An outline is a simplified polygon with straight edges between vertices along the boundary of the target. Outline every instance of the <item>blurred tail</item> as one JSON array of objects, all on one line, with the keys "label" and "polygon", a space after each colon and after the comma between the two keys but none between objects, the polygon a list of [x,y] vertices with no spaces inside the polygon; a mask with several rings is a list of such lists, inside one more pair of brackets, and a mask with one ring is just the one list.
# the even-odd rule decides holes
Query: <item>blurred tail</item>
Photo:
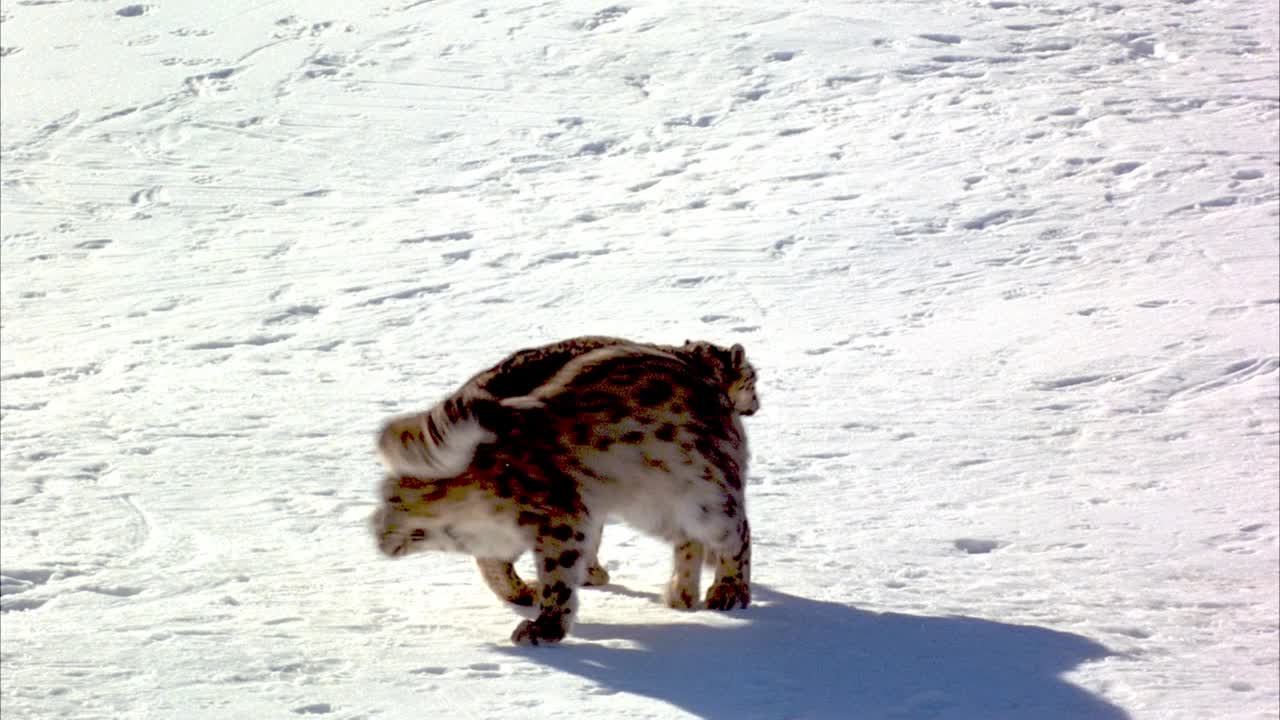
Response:
[{"label": "blurred tail", "polygon": [[659,361],[683,363],[677,356],[655,349],[637,346],[620,345],[599,348],[572,359],[550,379],[528,394],[499,399],[481,389],[464,392],[439,404],[427,412],[393,418],[382,428],[378,441],[378,451],[383,464],[393,473],[425,479],[452,478],[464,472],[470,464],[479,445],[503,437],[513,436],[529,429],[531,416],[526,413],[546,407],[546,401],[567,393],[571,386],[589,386],[616,372],[625,370],[628,362],[641,364]]},{"label": "blurred tail", "polygon": [[380,460],[393,473],[421,478],[454,478],[468,468],[478,445],[496,439],[481,418],[492,416],[499,407],[497,400],[490,397],[462,397],[449,398],[425,413],[396,417],[387,422],[381,430],[377,443]]}]

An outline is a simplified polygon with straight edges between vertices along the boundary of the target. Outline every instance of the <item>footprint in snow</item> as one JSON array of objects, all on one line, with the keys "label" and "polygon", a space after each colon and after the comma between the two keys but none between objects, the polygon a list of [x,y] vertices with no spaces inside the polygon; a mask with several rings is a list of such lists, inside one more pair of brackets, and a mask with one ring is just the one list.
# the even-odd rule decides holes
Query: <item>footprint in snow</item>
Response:
[{"label": "footprint in snow", "polygon": [[293,322],[318,315],[322,311],[322,306],[312,305],[297,305],[286,309],[280,313],[267,318],[263,322],[268,325],[277,324],[287,322]]},{"label": "footprint in snow", "polygon": [[927,33],[917,36],[923,39],[942,44],[953,45],[963,42],[963,37],[954,34],[932,33]]},{"label": "footprint in snow", "polygon": [[954,541],[953,544],[955,548],[960,550],[967,554],[988,554],[1006,544],[999,541],[987,539],[978,539],[962,538]]},{"label": "footprint in snow", "polygon": [[584,31],[592,31],[606,24],[611,23],[616,21],[629,12],[630,8],[619,5],[614,5],[599,11],[587,18],[576,23],[577,28]]}]

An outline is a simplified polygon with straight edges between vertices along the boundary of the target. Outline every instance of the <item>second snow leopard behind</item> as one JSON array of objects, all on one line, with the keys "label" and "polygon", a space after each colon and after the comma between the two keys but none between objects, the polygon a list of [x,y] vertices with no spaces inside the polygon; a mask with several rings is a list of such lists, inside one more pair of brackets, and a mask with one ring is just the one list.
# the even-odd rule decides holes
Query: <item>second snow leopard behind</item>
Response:
[{"label": "second snow leopard behind", "polygon": [[[728,348],[705,341],[688,340],[681,346],[645,343],[609,336],[579,336],[515,352],[492,367],[473,376],[450,396],[425,413],[398,418],[414,437],[420,433],[424,439],[417,447],[427,453],[409,461],[431,465],[421,471],[442,476],[461,472],[461,459],[439,450],[444,434],[466,424],[460,422],[469,401],[478,398],[503,399],[527,395],[552,379],[569,362],[589,352],[606,347],[626,345],[668,352],[688,361],[692,371],[717,384],[728,395],[739,415],[753,415],[759,408],[755,371],[739,344]],[[524,606],[534,605],[534,593],[518,575],[512,561],[480,557],[476,561],[485,584],[502,600]],[[609,583],[609,574],[598,559],[602,526],[594,537],[588,538],[586,586],[599,586]],[[406,445],[400,451],[413,453]]]},{"label": "second snow leopard behind", "polygon": [[[706,607],[723,610],[746,606],[750,600],[750,535],[743,492],[747,453],[739,408],[726,390],[724,373],[709,372],[700,353],[668,352],[650,347],[618,343],[573,357],[548,381],[524,397],[475,397],[454,403],[449,422],[433,430],[421,415],[391,421],[379,441],[384,461],[393,473],[384,483],[382,505],[373,521],[382,551],[394,556],[427,549],[450,550],[508,563],[528,548],[534,549],[539,583],[537,619],[520,624],[512,638],[518,643],[556,642],[564,636],[576,611],[575,589],[583,584],[590,541],[607,515],[616,515],[645,531],[670,540],[675,547],[675,570],[666,595],[669,605],[688,608],[696,605],[704,550],[708,550],[717,575],[706,596]],[[724,352],[722,365],[750,369],[739,347]],[[440,464],[463,466],[459,472],[440,476]],[[754,393],[744,410],[755,410]]]}]

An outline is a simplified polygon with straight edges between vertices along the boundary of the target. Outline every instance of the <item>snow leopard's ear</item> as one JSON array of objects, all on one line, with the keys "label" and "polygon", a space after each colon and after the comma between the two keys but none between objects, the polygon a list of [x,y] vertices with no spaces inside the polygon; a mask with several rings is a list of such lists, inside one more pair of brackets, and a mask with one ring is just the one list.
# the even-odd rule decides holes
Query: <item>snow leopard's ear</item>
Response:
[{"label": "snow leopard's ear", "polygon": [[745,362],[745,351],[742,345],[735,343],[730,350],[730,356],[732,367],[741,367]]}]

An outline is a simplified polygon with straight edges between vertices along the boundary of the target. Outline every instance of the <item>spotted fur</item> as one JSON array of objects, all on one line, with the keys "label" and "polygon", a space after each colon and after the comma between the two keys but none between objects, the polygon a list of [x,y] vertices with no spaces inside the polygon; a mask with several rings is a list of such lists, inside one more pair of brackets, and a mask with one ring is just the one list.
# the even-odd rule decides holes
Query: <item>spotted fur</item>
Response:
[{"label": "spotted fur", "polygon": [[[703,342],[665,348],[613,340],[580,353],[566,352],[544,365],[537,364],[552,352],[534,353],[507,365],[544,378],[523,395],[465,391],[453,409],[396,419],[385,427],[378,446],[391,473],[382,486],[382,503],[372,523],[382,551],[392,557],[424,550],[456,551],[476,556],[485,581],[504,599],[538,607],[538,617],[517,627],[512,639],[521,645],[557,642],[567,633],[577,609],[575,590],[587,581],[604,519],[613,514],[646,532],[672,541],[676,568],[667,591],[668,605],[695,608],[704,554],[717,571],[704,605],[721,611],[746,606],[750,600],[750,537],[743,490],[747,457],[746,437],[739,416],[757,410],[753,372],[740,347],[724,349]],[[538,584],[531,588],[518,579],[510,562],[530,548],[535,553]],[[466,469],[449,477],[431,476],[442,463],[422,458],[470,456]],[[521,384],[500,372],[478,382],[479,388],[519,389]],[[437,417],[449,421],[431,432]]]},{"label": "spotted fur", "polygon": [[[759,407],[754,370],[740,344],[725,348],[706,341],[687,340],[682,346],[643,343],[610,336],[581,336],[515,352],[494,366],[473,376],[449,397],[427,412],[393,419],[384,427],[378,449],[386,465],[403,468],[420,477],[453,477],[461,473],[470,462],[475,447],[494,438],[474,417],[474,407],[491,407],[493,401],[506,400],[510,407],[549,381],[572,360],[604,347],[630,346],[669,353],[689,360],[691,370],[718,385],[733,401],[735,410],[742,415],[752,415]],[[476,559],[484,582],[500,599],[520,605],[529,605],[531,592],[507,560]],[[608,584],[610,575],[598,558],[601,533],[597,531],[588,549],[587,587]],[[651,386],[639,390],[635,399],[641,406],[659,400]],[[659,439],[670,442],[675,426],[665,424],[657,433]]]}]

